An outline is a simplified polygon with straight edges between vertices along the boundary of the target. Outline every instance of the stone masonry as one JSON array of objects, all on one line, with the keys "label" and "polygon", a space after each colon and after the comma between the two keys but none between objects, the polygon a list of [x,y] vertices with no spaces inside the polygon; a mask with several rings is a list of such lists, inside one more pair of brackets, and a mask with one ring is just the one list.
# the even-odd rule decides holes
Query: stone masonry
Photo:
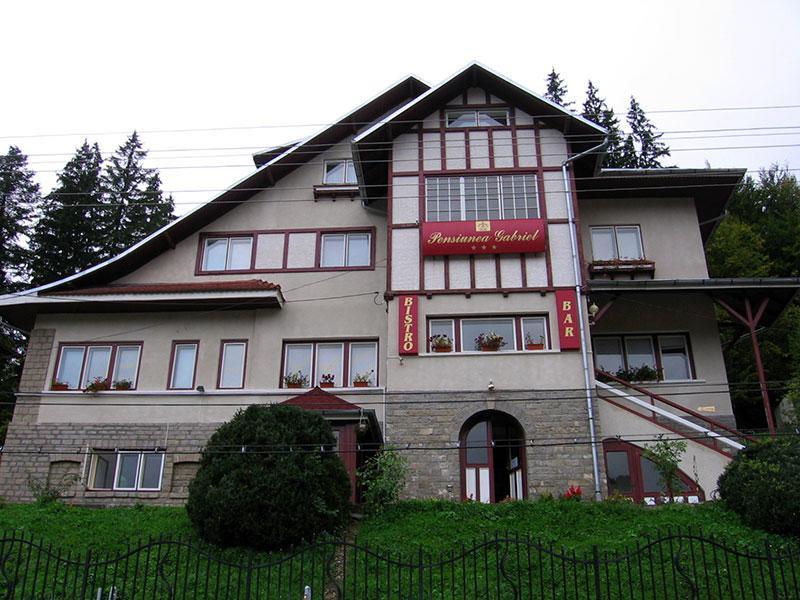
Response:
[{"label": "stone masonry", "polygon": [[[526,448],[528,497],[532,498],[543,493],[563,494],[570,485],[580,485],[584,491],[584,497],[591,498],[593,487],[592,463],[585,400],[575,393],[521,391],[517,392],[455,392],[451,395],[415,396],[415,400],[425,399],[430,402],[404,403],[405,396],[387,394],[387,444],[413,442],[405,455],[410,463],[405,493],[406,497],[460,499],[461,475],[457,444],[462,427],[471,416],[485,410],[499,411],[515,418],[523,428],[525,438],[530,447]],[[445,448],[433,450],[413,450],[414,446]],[[597,440],[602,439],[598,423]],[[602,452],[600,448],[602,482]]]}]

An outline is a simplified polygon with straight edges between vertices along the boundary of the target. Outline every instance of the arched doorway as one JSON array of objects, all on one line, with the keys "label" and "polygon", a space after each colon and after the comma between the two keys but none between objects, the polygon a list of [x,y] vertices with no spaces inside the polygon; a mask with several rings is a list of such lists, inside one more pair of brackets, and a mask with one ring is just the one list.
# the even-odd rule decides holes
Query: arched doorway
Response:
[{"label": "arched doorway", "polygon": [[460,444],[461,496],[463,500],[472,500],[488,503],[498,502],[508,498],[513,499],[524,499],[527,495],[527,491],[524,432],[518,421],[508,414],[497,411],[490,410],[475,414],[467,420],[461,430],[459,438]]}]

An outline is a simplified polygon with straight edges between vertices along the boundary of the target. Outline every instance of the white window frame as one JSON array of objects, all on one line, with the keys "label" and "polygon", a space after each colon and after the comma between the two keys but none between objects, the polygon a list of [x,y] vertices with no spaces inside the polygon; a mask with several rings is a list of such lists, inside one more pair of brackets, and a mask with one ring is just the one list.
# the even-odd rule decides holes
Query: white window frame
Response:
[{"label": "white window frame", "polygon": [[[501,127],[510,127],[510,112],[508,108],[499,107],[495,109],[491,108],[473,109],[453,109],[445,111],[445,127],[448,129],[466,129],[470,128]],[[501,113],[505,113],[505,119],[506,123],[501,125],[480,125],[480,113]],[[458,125],[451,125],[450,120],[451,116],[456,114],[463,115],[473,112],[475,124],[462,126]]]},{"label": "white window frame", "polygon": [[[165,463],[165,450],[103,449],[94,449],[90,454],[91,465],[89,471],[89,480],[87,484],[87,490],[94,491],[161,491],[163,483],[163,475]],[[114,471],[111,488],[94,486],[96,475],[98,456],[102,454],[114,454]],[[144,455],[159,455],[161,458],[159,472],[159,487],[152,488],[142,487],[142,480],[144,473]],[[136,472],[134,479],[135,483],[133,487],[123,487],[118,485],[121,463],[120,457],[124,455],[137,455]]]},{"label": "white window frame", "polygon": [[[319,267],[323,269],[335,269],[339,268],[358,269],[366,269],[372,267],[372,234],[368,231],[348,231],[346,232],[328,232],[320,234],[320,248]],[[344,264],[328,265],[325,264],[325,237],[344,236],[344,245],[342,259]],[[349,265],[349,254],[350,238],[353,236],[366,236],[368,241],[367,260],[366,264],[360,265]]]},{"label": "white window frame", "polygon": [[[201,261],[201,272],[243,272],[252,270],[252,265],[255,241],[253,235],[249,234],[244,235],[232,235],[228,236],[222,235],[218,236],[212,235],[205,237],[203,241]],[[248,240],[250,243],[250,259],[246,268],[234,268],[230,267],[232,258],[231,246],[232,240]],[[226,241],[225,265],[223,269],[212,269],[207,266],[207,259],[208,247],[210,242]]]},{"label": "white window frame", "polygon": [[[429,191],[432,181],[458,180],[458,221],[465,221],[488,220],[486,219],[467,219],[466,194],[467,179],[476,179],[482,177],[497,179],[497,198],[499,215],[498,220],[513,219],[539,219],[541,215],[541,209],[538,191],[538,175],[532,171],[531,173],[517,173],[493,175],[455,175],[433,176],[425,178],[425,218],[428,222],[439,222],[438,217],[442,211],[438,210],[439,200],[437,196],[437,220],[433,221],[429,218],[431,214],[430,205],[431,199]],[[524,198],[528,197],[528,187],[525,181],[525,177],[533,177],[531,198],[533,202],[529,207],[526,202],[524,209],[526,215],[522,216],[517,214],[521,209],[516,209],[516,202],[514,202],[514,215],[506,215],[503,178],[511,177],[512,194],[516,194],[516,188],[515,177],[521,177],[523,184],[522,193]],[[451,210],[452,202],[448,192],[448,211],[451,217],[456,211]],[[450,186],[448,182],[448,191]]]},{"label": "white window frame", "polygon": [[[603,226],[594,226],[590,228],[590,237],[592,244],[592,253],[593,259],[597,261],[616,260],[641,260],[645,259],[645,255],[640,225],[605,225]],[[618,238],[618,229],[635,229],[638,235],[639,257],[631,258],[620,259],[619,243]],[[597,258],[594,241],[594,231],[609,230],[612,235],[612,246],[614,254],[613,258]]]},{"label": "white window frame", "polygon": [[[327,340],[322,339],[310,341],[298,341],[284,342],[282,358],[282,374],[280,380],[280,387],[285,388],[285,376],[289,374],[289,364],[287,357],[289,349],[293,347],[310,348],[310,362],[308,366],[308,389],[318,385],[322,374],[319,370],[318,359],[318,346],[325,346],[342,345],[341,375],[340,380],[341,386],[336,387],[353,387],[351,368],[352,364],[352,349],[354,345],[371,345],[374,349],[374,356],[372,368],[374,375],[373,387],[379,386],[378,354],[379,350],[377,341],[368,339],[364,340],[356,339],[335,339]],[[347,360],[347,368],[345,368],[345,356]]]},{"label": "white window frame", "polygon": [[338,347],[339,355],[339,365],[338,372],[334,374],[334,381],[342,384],[334,387],[343,387],[345,380],[344,366],[345,358],[345,346],[344,342],[318,342],[313,345],[312,368],[316,371],[314,375],[315,380],[308,383],[313,387],[321,384],[321,378],[324,373],[320,372],[319,365],[319,357],[320,347],[331,348]]},{"label": "white window frame", "polygon": [[[689,381],[694,380],[694,373],[693,364],[690,356],[688,336],[683,333],[677,333],[671,334],[668,333],[664,334],[659,334],[656,336],[660,358],[661,370],[662,368],[663,381],[669,382],[672,381]],[[662,338],[670,338],[668,337],[681,338],[683,341],[684,354],[683,354],[688,374],[688,378],[674,379],[667,378],[666,374],[666,370],[664,366],[664,354],[662,346]]]},{"label": "white window frame", "polygon": [[353,368],[353,346],[370,346],[374,348],[373,359],[370,370],[373,374],[373,381],[370,381],[370,387],[375,387],[378,383],[378,346],[376,341],[351,341],[348,346],[348,370],[349,370],[347,383],[352,387],[355,376],[365,371],[355,371]]},{"label": "white window frame", "polygon": [[[329,159],[323,161],[323,184],[326,185],[353,186],[357,186],[357,178],[354,165],[354,159]],[[345,167],[345,181],[341,182],[328,182],[328,164],[344,163]],[[356,178],[354,181],[347,181],[347,175],[350,170],[351,167],[353,173]]]},{"label": "white window frame", "polygon": [[[178,342],[174,341],[173,343],[172,362],[170,370],[170,375],[168,383],[168,389],[173,390],[190,390],[194,388],[199,351],[199,342]],[[175,366],[176,367],[178,356],[178,349],[183,346],[184,348],[189,346],[194,347],[194,359],[192,365],[192,382],[190,386],[186,387],[177,387],[174,385],[176,372]]]},{"label": "white window frame", "polygon": [[[244,384],[248,347],[248,342],[245,340],[230,340],[221,342],[219,373],[218,389],[244,389]],[[243,346],[242,362],[239,375],[239,384],[232,386],[224,385],[223,382],[226,358],[226,350],[229,346]]]},{"label": "white window frame", "polygon": [[89,382],[85,381],[87,376],[88,355],[93,348],[110,348],[109,361],[106,366],[105,380],[111,384],[115,381],[118,368],[119,348],[137,348],[137,354],[135,378],[132,382],[131,389],[137,389],[142,350],[143,343],[128,343],[107,342],[109,343],[85,344],[74,344],[68,343],[62,344],[59,351],[57,368],[54,369],[53,380],[61,382],[61,370],[64,364],[64,352],[68,350],[81,349],[81,364],[78,379],[78,385],[67,389],[74,390],[84,389]]}]

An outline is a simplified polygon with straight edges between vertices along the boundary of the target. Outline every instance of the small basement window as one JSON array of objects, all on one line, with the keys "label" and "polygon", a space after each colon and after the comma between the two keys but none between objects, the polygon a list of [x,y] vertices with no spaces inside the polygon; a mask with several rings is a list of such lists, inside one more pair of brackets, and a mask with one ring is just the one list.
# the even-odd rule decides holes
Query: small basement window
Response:
[{"label": "small basement window", "polygon": [[89,490],[145,491],[160,491],[164,462],[164,452],[160,451],[120,450],[94,450],[91,455],[91,460],[89,482]]}]

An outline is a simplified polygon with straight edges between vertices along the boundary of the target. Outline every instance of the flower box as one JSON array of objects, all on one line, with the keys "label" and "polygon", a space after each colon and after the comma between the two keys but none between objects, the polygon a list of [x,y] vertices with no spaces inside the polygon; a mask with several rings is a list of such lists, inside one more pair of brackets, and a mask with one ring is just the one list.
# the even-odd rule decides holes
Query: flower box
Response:
[{"label": "flower box", "polygon": [[366,381],[354,381],[353,384],[354,387],[369,387],[370,382]]},{"label": "flower box", "polygon": [[53,391],[68,391],[70,386],[66,383],[58,382],[53,382],[50,389]]},{"label": "flower box", "polygon": [[322,388],[332,388],[334,387],[334,383],[332,382],[320,382],[319,387]]},{"label": "flower box", "polygon": [[526,350],[532,351],[543,350],[545,346],[544,347],[544,343],[526,343]]},{"label": "flower box", "polygon": [[433,346],[431,351],[438,353],[447,353],[452,352],[452,346]]},{"label": "flower box", "polygon": [[288,388],[298,389],[302,387],[302,384],[300,383],[291,383],[287,382],[286,385],[287,389]]},{"label": "flower box", "polygon": [[491,345],[483,345],[480,347],[482,352],[495,352],[499,351],[499,346]]}]

